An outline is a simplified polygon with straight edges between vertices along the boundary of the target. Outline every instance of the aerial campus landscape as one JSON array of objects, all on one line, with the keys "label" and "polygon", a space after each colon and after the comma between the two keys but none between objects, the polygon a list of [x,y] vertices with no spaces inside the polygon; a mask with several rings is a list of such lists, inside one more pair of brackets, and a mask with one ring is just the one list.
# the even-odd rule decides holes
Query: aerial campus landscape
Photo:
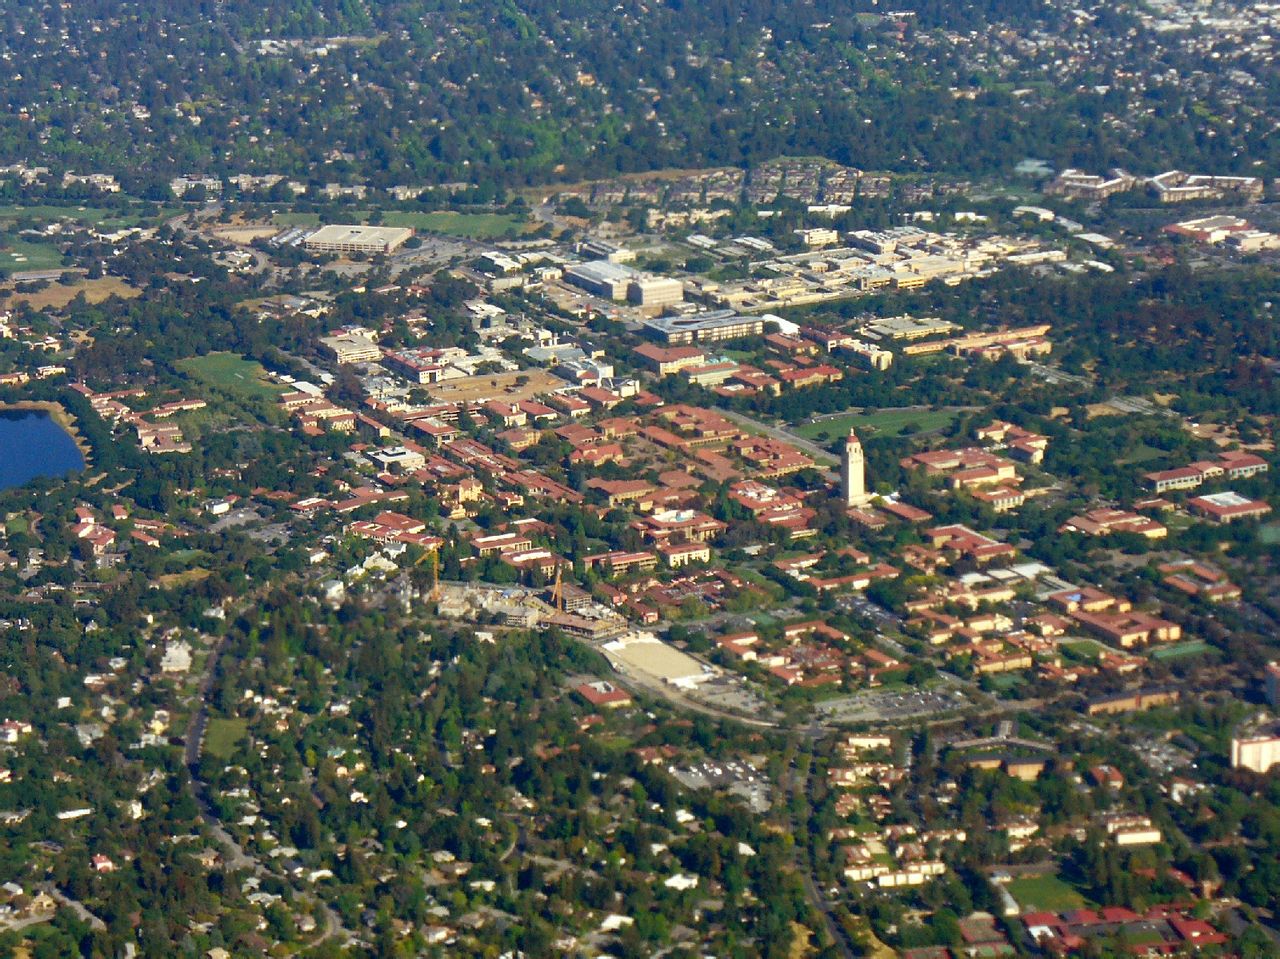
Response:
[{"label": "aerial campus landscape", "polygon": [[688,2],[246,0],[0,0],[0,942],[2,957],[593,957],[685,959],[1280,956],[1280,334],[1280,6],[1239,0],[975,0]]}]

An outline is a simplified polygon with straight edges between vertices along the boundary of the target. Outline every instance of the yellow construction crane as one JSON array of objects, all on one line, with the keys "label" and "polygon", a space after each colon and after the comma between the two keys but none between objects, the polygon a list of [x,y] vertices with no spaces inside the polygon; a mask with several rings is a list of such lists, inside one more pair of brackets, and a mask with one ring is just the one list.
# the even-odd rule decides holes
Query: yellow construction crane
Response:
[{"label": "yellow construction crane", "polygon": [[432,546],[414,563],[415,567],[420,565],[424,562],[431,561],[431,590],[428,597],[432,602],[438,602],[440,591],[439,560],[439,546]]},{"label": "yellow construction crane", "polygon": [[562,576],[562,564],[557,562],[554,582],[551,593],[551,600],[553,608],[563,613],[564,606],[564,602]]}]

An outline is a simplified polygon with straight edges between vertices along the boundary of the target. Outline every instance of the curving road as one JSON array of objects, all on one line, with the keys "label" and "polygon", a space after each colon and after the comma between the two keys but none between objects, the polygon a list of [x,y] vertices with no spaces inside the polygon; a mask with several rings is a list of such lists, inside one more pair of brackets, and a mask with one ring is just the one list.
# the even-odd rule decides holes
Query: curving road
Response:
[{"label": "curving road", "polygon": [[[276,876],[258,858],[247,852],[224,826],[210,800],[208,785],[200,776],[199,763],[208,722],[208,699],[225,642],[225,636],[210,651],[197,693],[199,705],[188,723],[184,748],[185,760],[189,770],[192,789],[201,817],[211,834],[222,848],[224,863],[234,871],[247,870],[259,877]],[[294,887],[295,896],[302,902],[319,901],[324,911],[324,926],[319,935],[306,944],[305,948],[313,948],[332,938],[338,937],[347,944],[358,938],[350,930],[346,929],[337,913],[326,903],[317,899],[310,891]]]}]

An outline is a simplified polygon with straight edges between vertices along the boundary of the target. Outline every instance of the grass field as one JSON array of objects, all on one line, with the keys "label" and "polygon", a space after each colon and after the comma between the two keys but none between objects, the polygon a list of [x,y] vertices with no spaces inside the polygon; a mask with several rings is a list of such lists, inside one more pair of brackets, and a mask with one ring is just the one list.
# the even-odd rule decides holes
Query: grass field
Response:
[{"label": "grass field", "polygon": [[1141,443],[1135,450],[1117,461],[1117,465],[1132,465],[1145,462],[1159,458],[1166,455],[1166,452]]},{"label": "grass field", "polygon": [[989,682],[999,692],[1006,692],[1026,682],[1026,677],[1016,673],[1003,673],[1003,674],[991,676]]},{"label": "grass field", "polygon": [[63,257],[56,247],[50,244],[16,241],[5,245],[0,251],[0,273],[21,272],[56,269],[63,264]]},{"label": "grass field", "polygon": [[1164,647],[1151,653],[1151,659],[1162,661],[1197,655],[1202,655],[1213,651],[1213,647],[1201,640],[1193,640]]},{"label": "grass field", "polygon": [[172,551],[167,557],[169,562],[177,564],[188,564],[196,560],[201,559],[208,558],[209,554],[202,550],[194,548],[186,548]]},{"label": "grass field", "polygon": [[1060,644],[1060,648],[1076,659],[1094,661],[1103,653],[1108,651],[1108,647],[1093,640],[1083,639]]},{"label": "grass field", "polygon": [[1280,544],[1280,523],[1273,523],[1261,527],[1258,531],[1258,541],[1265,545],[1273,545]]},{"label": "grass field", "polygon": [[205,751],[213,757],[224,761],[229,760],[234,753],[236,745],[247,735],[247,721],[239,718],[214,718],[209,720],[204,741]]},{"label": "grass field", "polygon": [[950,425],[956,418],[955,412],[924,409],[903,409],[865,412],[836,417],[794,427],[793,431],[804,438],[820,442],[837,439],[852,429],[864,432],[895,435],[908,428],[923,431],[937,430]]},{"label": "grass field", "polygon": [[383,216],[383,224],[389,226],[405,226],[424,231],[448,234],[478,239],[489,239],[502,237],[512,232],[523,232],[529,225],[524,218],[512,214],[468,213],[456,213],[444,211],[418,213],[414,212],[388,211]]},{"label": "grass field", "polygon": [[[492,213],[459,213],[446,211],[417,212],[413,211],[387,211],[382,215],[381,225],[397,227],[409,227],[421,231],[448,234],[478,239],[500,238],[512,232],[523,232],[530,226],[529,221],[517,215]],[[318,226],[320,222],[319,214],[283,212],[272,216],[273,224],[284,227],[294,226],[311,227]],[[370,210],[346,211],[342,217],[343,222],[364,223],[370,218]]]},{"label": "grass field", "polygon": [[208,578],[210,574],[210,570],[198,568],[160,575],[155,581],[160,588],[171,589],[190,585]]},{"label": "grass field", "polygon": [[91,304],[99,303],[113,296],[128,298],[139,296],[140,291],[119,277],[102,277],[94,280],[82,280],[70,286],[58,282],[50,283],[45,289],[31,293],[15,292],[7,302],[12,303],[28,303],[35,311],[45,308],[62,309],[78,295],[83,293],[87,302]]},{"label": "grass field", "polygon": [[132,227],[144,222],[154,222],[170,218],[182,212],[179,208],[161,207],[155,216],[144,216],[141,209],[128,212],[98,207],[42,205],[23,206],[19,205],[0,205],[0,221],[29,217],[38,221],[50,221],[62,219],[71,219],[90,225],[110,227]]},{"label": "grass field", "polygon": [[320,220],[319,215],[314,213],[296,213],[289,212],[273,214],[271,223],[284,227],[300,226],[307,227],[319,226]]},{"label": "grass field", "polygon": [[284,392],[284,388],[267,380],[264,370],[260,364],[233,353],[220,352],[181,360],[177,365],[181,370],[196,379],[219,389],[251,399],[272,401]]},{"label": "grass field", "polygon": [[1060,912],[1087,907],[1087,901],[1076,889],[1055,875],[1043,875],[1012,879],[1006,886],[1009,893],[1025,911],[1044,911]]}]

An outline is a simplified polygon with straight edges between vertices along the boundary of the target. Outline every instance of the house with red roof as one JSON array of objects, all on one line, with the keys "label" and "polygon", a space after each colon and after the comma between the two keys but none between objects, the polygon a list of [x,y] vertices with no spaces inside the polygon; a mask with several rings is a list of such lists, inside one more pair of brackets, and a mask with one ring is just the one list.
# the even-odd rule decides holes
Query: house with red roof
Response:
[{"label": "house with red roof", "polygon": [[576,687],[574,691],[591,705],[597,708],[616,709],[631,705],[632,699],[628,692],[605,680],[596,680],[582,683]]}]

